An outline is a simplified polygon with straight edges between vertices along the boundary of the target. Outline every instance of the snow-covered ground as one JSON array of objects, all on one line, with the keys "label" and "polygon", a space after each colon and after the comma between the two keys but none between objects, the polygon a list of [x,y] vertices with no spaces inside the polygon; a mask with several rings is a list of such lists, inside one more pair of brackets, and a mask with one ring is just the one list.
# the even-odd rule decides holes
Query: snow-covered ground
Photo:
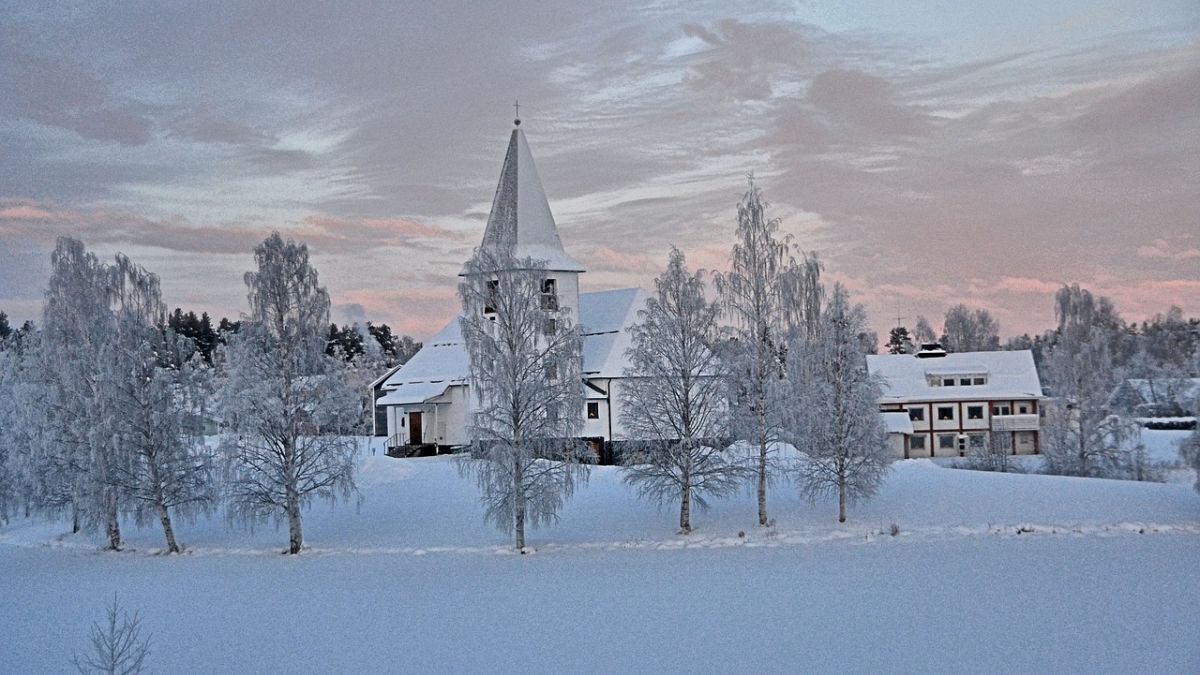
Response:
[{"label": "snow-covered ground", "polygon": [[1159,484],[950,470],[923,459],[898,462],[877,499],[852,509],[850,523],[837,525],[835,504],[801,502],[789,485],[776,486],[771,504],[777,527],[759,531],[750,494],[718,503],[693,517],[697,532],[686,538],[674,534],[675,511],[639,502],[614,468],[599,467],[553,527],[532,532],[533,555],[512,555],[506,536],[482,524],[474,484],[459,477],[453,458],[398,460],[373,455],[362,460],[362,507],[317,505],[305,514],[306,553],[281,556],[286,532],[226,530],[219,517],[177,527],[188,554],[176,557],[152,555],[161,545],[158,531],[127,529],[128,551],[101,554],[93,537],[64,535],[65,524],[17,521],[0,530],[0,671],[59,672],[69,669],[72,649],[83,649],[88,626],[115,592],[126,607],[139,610],[154,640],[150,664],[159,672],[562,671],[727,671],[1200,672],[1200,583],[1200,499],[1188,481]]}]

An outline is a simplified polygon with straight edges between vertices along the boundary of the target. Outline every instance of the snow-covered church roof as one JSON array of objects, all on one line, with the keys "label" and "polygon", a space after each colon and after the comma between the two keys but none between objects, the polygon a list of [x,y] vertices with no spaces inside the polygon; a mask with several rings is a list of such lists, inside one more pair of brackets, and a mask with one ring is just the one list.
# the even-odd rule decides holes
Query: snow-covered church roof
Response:
[{"label": "snow-covered church roof", "polygon": [[484,248],[492,247],[512,254],[517,259],[530,258],[544,262],[546,268],[552,271],[585,272],[584,266],[564,251],[539,175],[523,131],[518,125],[512,132],[482,242]]},{"label": "snow-covered church roof", "polygon": [[[620,377],[625,365],[624,355],[631,342],[630,330],[637,321],[639,311],[645,307],[646,293],[641,288],[624,289],[580,294],[579,317],[584,336],[583,355],[583,371],[586,376],[596,378]],[[407,387],[417,390],[416,385],[447,383],[452,384],[465,384],[470,376],[469,356],[461,334],[459,318],[457,316],[424,345],[421,350],[383,382],[383,389],[390,390]]]}]

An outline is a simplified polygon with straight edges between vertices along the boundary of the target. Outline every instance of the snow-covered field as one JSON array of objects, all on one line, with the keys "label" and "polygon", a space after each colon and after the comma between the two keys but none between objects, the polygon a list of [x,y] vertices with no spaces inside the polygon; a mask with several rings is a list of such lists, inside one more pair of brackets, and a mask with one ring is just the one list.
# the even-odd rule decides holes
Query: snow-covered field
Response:
[{"label": "snow-covered field", "polygon": [[362,508],[316,506],[305,514],[306,553],[283,557],[286,532],[228,530],[218,517],[177,527],[188,554],[176,557],[152,555],[162,544],[156,529],[127,530],[128,551],[102,554],[92,537],[64,535],[65,524],[17,521],[0,531],[0,672],[60,672],[69,670],[72,649],[83,649],[89,624],[116,592],[124,606],[140,611],[153,643],[150,664],[156,672],[571,671],[806,672],[1200,672],[1200,583],[1200,499],[1187,480],[1158,484],[950,470],[923,459],[898,462],[877,499],[852,509],[849,523],[837,525],[834,504],[801,502],[790,485],[775,486],[772,511],[779,524],[766,532],[755,527],[755,500],[746,494],[693,516],[697,532],[686,538],[674,535],[675,512],[637,501],[614,468],[598,467],[554,527],[532,532],[533,555],[513,555],[506,536],[482,524],[474,484],[458,476],[453,458],[396,460],[374,455],[362,462]]}]

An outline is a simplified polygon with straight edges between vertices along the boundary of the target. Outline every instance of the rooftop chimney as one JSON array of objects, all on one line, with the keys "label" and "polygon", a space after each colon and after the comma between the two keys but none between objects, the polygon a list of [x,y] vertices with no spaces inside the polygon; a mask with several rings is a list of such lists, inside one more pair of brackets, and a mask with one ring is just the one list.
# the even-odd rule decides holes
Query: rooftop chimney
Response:
[{"label": "rooftop chimney", "polygon": [[923,343],[920,349],[914,354],[918,358],[938,358],[945,357],[947,353],[940,343],[934,342],[932,343]]}]

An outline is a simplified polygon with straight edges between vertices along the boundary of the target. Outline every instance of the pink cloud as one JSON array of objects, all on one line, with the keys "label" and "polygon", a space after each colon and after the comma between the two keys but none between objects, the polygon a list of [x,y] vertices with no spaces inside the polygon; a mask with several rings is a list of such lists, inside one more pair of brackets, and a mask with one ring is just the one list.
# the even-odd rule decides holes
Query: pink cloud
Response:
[{"label": "pink cloud", "polygon": [[588,257],[588,262],[599,269],[603,270],[652,274],[658,270],[660,266],[651,255],[640,253],[627,253],[615,250],[607,246],[600,246],[593,250],[592,255]]},{"label": "pink cloud", "polygon": [[23,201],[1,200],[0,205],[0,220],[43,221],[53,219],[55,215],[44,209],[40,208],[30,201]]},{"label": "pink cloud", "polygon": [[334,301],[338,304],[354,303],[362,306],[367,316],[376,321],[386,322],[398,333],[411,335],[418,339],[428,339],[459,313],[459,306],[456,285],[452,284],[444,288],[415,286],[401,289],[354,289],[334,293]]},{"label": "pink cloud", "polygon": [[1060,283],[1028,277],[1012,277],[1004,276],[992,287],[997,291],[1019,294],[1053,294],[1061,287]]},{"label": "pink cloud", "polygon": [[1184,248],[1173,246],[1164,239],[1156,239],[1149,245],[1139,246],[1136,250],[1138,257],[1149,259],[1157,258],[1181,261],[1200,258],[1200,249],[1194,248]]},{"label": "pink cloud", "polygon": [[347,219],[324,215],[314,214],[305,218],[304,223],[317,229],[320,234],[338,237],[393,241],[409,237],[444,239],[459,239],[457,234],[445,229],[412,220],[397,218],[365,218]]}]

